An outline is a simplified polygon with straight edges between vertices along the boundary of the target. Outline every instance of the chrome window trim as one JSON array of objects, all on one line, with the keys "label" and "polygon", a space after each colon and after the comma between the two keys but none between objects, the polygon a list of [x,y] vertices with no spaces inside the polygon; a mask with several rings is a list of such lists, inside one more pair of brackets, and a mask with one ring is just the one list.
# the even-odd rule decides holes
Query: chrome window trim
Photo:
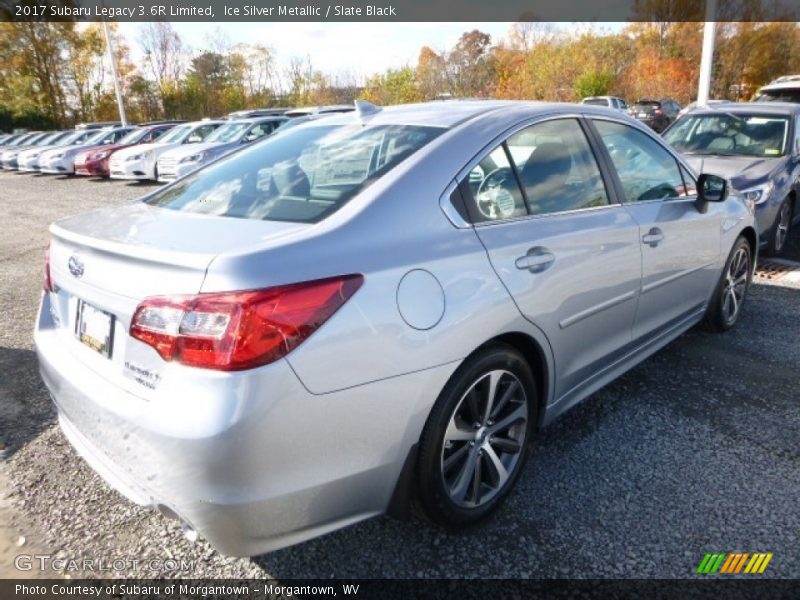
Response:
[{"label": "chrome window trim", "polygon": [[527,215],[506,219],[500,219],[492,221],[484,221],[472,224],[473,227],[478,228],[536,219],[537,220],[565,215],[570,215],[578,213],[599,211],[611,209],[620,209],[624,210],[624,205],[616,203],[612,203],[604,206],[587,207],[549,213],[531,215]]}]

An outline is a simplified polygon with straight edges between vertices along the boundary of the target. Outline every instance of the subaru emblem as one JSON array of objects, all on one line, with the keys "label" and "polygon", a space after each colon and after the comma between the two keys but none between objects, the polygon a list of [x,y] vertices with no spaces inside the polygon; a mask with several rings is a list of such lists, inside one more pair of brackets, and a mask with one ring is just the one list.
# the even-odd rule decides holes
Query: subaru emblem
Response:
[{"label": "subaru emblem", "polygon": [[80,278],[84,273],[84,264],[75,254],[69,258],[68,264],[68,268],[71,274],[77,278]]}]

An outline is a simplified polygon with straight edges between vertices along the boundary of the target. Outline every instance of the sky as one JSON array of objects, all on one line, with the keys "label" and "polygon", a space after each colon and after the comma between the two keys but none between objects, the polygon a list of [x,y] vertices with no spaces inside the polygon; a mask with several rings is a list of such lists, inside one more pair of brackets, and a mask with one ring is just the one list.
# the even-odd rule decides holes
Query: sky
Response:
[{"label": "sky", "polygon": [[[313,68],[329,74],[351,74],[361,78],[392,68],[416,64],[420,48],[426,45],[437,51],[453,48],[462,32],[478,29],[491,35],[493,44],[508,36],[512,23],[377,23],[373,22],[359,23],[190,23],[182,22],[172,24],[186,44],[197,50],[207,46],[206,40],[218,30],[234,44],[241,42],[263,44],[274,50],[278,64],[286,65],[293,56],[310,56]],[[141,56],[137,42],[142,23],[121,22],[118,26],[127,39],[135,63]],[[553,24],[569,28],[571,32],[580,27],[591,28],[591,24]],[[604,29],[618,29],[613,23],[603,23]]]}]

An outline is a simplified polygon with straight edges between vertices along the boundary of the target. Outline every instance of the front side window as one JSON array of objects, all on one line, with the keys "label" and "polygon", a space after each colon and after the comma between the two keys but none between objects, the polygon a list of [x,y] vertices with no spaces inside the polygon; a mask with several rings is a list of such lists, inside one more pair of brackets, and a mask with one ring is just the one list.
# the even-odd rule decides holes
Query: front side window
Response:
[{"label": "front side window", "polygon": [[648,135],[628,125],[609,121],[595,120],[594,123],[616,169],[624,191],[624,201],[631,202],[668,199],[690,195],[684,182],[677,161],[666,149]]},{"label": "front side window", "polygon": [[445,131],[441,128],[403,125],[378,125],[365,127],[359,124],[300,127],[255,145],[202,169],[147,199],[148,204],[176,210],[228,217],[309,223],[317,222],[334,213],[352,198]]}]

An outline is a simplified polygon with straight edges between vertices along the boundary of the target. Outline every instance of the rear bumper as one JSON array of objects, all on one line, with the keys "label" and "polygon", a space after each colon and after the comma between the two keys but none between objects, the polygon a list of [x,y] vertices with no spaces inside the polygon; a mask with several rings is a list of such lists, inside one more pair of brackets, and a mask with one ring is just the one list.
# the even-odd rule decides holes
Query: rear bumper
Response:
[{"label": "rear bumper", "polygon": [[175,374],[165,376],[160,388],[171,391],[145,399],[120,388],[91,370],[65,344],[65,332],[57,330],[50,315],[48,297],[44,294],[34,338],[42,377],[56,404],[62,429],[79,453],[110,484],[135,503],[168,507],[222,552],[233,555],[254,555],[293,544],[386,511],[407,454],[417,441],[434,399],[456,365],[448,365],[329,394],[313,395],[305,389],[285,360],[248,372],[231,374],[203,372],[193,381],[196,370],[175,366],[185,383],[178,386],[166,384]]}]

